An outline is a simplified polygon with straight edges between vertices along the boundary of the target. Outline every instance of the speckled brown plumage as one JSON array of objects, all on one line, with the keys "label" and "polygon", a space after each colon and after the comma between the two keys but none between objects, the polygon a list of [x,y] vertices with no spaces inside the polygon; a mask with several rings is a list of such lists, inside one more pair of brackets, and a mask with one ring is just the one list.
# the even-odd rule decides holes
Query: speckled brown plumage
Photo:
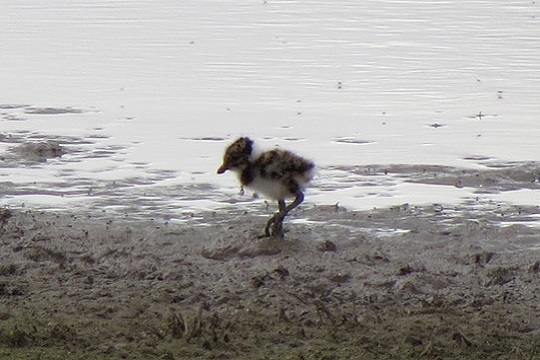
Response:
[{"label": "speckled brown plumage", "polygon": [[[220,174],[228,170],[236,172],[242,185],[249,188],[270,198],[278,201],[279,211],[268,222],[265,229],[266,236],[283,236],[282,224],[286,215],[303,201],[304,197],[303,191],[307,183],[311,180],[315,167],[314,163],[289,151],[277,149],[264,152],[258,155],[253,153],[253,141],[245,136],[237,140],[226,149],[222,164],[217,172]],[[285,205],[285,198],[295,197],[289,205]]]}]

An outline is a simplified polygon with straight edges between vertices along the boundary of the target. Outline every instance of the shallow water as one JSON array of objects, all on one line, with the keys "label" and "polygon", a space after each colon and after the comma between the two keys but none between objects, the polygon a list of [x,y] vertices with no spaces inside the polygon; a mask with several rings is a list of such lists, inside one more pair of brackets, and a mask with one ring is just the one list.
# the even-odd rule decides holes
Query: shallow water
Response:
[{"label": "shallow water", "polygon": [[[483,170],[494,164],[537,161],[540,157],[538,115],[540,111],[540,36],[538,29],[539,4],[528,1],[457,2],[387,1],[252,1],[136,1],[51,1],[18,1],[5,5],[0,15],[3,51],[0,75],[1,150],[6,154],[3,166],[4,204],[38,204],[48,207],[93,206],[168,210],[218,207],[233,201],[249,202],[249,198],[238,196],[234,177],[214,175],[224,147],[239,134],[251,135],[269,148],[275,145],[292,149],[315,160],[321,168],[308,197],[310,203],[339,203],[357,209],[408,203],[454,203],[478,199],[529,204],[540,204],[539,191],[522,186],[479,194],[476,189],[445,184],[428,184],[408,181],[407,177],[357,175],[348,167],[375,164],[433,164]],[[68,154],[43,162],[10,160],[11,149],[19,142],[35,141],[53,138],[69,149]],[[153,199],[143,197],[151,191]]]}]

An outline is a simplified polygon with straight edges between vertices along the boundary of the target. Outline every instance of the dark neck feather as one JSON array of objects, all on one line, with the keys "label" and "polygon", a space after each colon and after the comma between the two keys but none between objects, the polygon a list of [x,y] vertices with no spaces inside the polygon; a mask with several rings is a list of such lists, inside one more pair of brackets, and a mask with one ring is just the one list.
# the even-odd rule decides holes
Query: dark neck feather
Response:
[{"label": "dark neck feather", "polygon": [[255,173],[253,166],[249,161],[247,165],[241,172],[240,175],[240,181],[242,185],[247,186],[252,183],[254,179]]}]

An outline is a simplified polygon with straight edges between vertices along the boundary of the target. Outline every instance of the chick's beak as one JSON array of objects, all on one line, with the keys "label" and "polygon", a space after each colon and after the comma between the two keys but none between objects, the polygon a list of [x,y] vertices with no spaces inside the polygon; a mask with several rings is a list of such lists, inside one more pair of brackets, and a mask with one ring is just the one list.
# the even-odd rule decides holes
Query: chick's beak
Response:
[{"label": "chick's beak", "polygon": [[228,170],[227,166],[224,164],[220,166],[217,171],[217,174],[221,174],[225,172],[227,170]]}]

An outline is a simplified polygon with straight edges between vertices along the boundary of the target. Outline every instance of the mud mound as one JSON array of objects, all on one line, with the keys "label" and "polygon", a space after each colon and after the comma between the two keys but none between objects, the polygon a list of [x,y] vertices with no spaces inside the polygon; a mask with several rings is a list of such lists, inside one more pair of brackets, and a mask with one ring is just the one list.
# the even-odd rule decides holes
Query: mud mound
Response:
[{"label": "mud mound", "polygon": [[27,160],[41,161],[45,161],[50,158],[60,157],[68,151],[61,145],[55,141],[41,141],[39,142],[27,142],[23,143],[12,149],[12,151]]}]

